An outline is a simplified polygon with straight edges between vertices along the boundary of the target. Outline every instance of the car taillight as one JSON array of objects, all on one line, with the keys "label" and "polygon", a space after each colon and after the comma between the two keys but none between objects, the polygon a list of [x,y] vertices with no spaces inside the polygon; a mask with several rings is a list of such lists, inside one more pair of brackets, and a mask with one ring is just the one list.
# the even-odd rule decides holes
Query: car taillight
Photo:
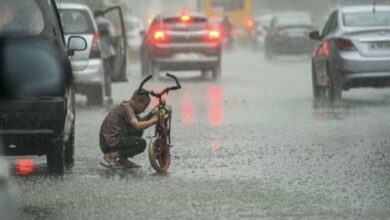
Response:
[{"label": "car taillight", "polygon": [[211,42],[216,42],[220,41],[221,37],[221,32],[217,30],[209,30],[208,32],[206,41]]},{"label": "car taillight", "polygon": [[182,15],[180,18],[181,21],[184,22],[189,22],[191,20],[191,16],[187,15]]},{"label": "car taillight", "polygon": [[339,50],[348,51],[354,50],[356,49],[352,41],[347,39],[339,38],[337,39],[335,39],[335,45]]},{"label": "car taillight", "polygon": [[325,41],[325,42],[321,44],[321,45],[317,50],[316,48],[313,52],[313,56],[328,56],[330,52],[329,49],[329,45],[328,41]]},{"label": "car taillight", "polygon": [[247,23],[247,27],[250,28],[254,27],[255,22],[254,21],[254,20],[250,18],[246,20],[248,21],[245,23]]},{"label": "car taillight", "polygon": [[35,168],[35,164],[33,160],[29,160],[23,159],[24,160],[20,159],[22,160],[17,160],[15,164],[16,166],[16,173],[19,175],[25,175],[32,174],[34,172]]},{"label": "car taillight", "polygon": [[168,42],[169,39],[168,38],[167,33],[162,30],[157,30],[153,32],[152,37],[152,43],[156,44],[157,43],[164,43]]},{"label": "car taillight", "polygon": [[90,57],[92,59],[97,59],[101,58],[100,40],[100,37],[99,33],[95,33],[93,37],[91,50]]}]

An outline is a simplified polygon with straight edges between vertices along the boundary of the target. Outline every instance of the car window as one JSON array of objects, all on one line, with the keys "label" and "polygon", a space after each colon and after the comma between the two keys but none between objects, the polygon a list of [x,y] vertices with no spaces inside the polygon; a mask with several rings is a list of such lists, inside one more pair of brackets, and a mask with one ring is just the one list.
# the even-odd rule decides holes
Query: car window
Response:
[{"label": "car window", "polygon": [[[332,25],[333,27],[336,17],[337,11],[334,11],[330,16],[324,27],[323,31],[322,32],[322,37],[324,37],[328,35],[331,31],[332,29]],[[337,23],[337,20],[336,21]]]},{"label": "car window", "polygon": [[171,30],[184,30],[182,29],[190,30],[194,30],[192,31],[199,30],[203,30],[207,28],[207,18],[199,17],[193,17],[187,22],[183,22],[180,17],[176,17],[172,18],[167,18],[163,20],[164,25],[167,27]]},{"label": "car window", "polygon": [[350,27],[360,27],[381,26],[390,26],[390,11],[376,11],[374,14],[373,11],[366,11],[362,12],[352,12],[344,13],[343,18],[343,22],[345,26]]},{"label": "car window", "polygon": [[95,32],[94,29],[93,23],[90,16],[88,12],[84,10],[64,9],[60,9],[60,16],[62,21],[63,27],[65,34],[91,34]]},{"label": "car window", "polygon": [[45,24],[42,12],[39,6],[35,1],[15,0],[0,0],[0,36],[11,37],[16,37],[37,36],[44,30]]}]

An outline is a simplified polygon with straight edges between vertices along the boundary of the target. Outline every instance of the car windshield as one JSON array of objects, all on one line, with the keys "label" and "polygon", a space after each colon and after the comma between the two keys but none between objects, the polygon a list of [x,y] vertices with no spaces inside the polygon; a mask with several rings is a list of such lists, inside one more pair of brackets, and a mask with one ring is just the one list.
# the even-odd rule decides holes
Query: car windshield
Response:
[{"label": "car windshield", "polygon": [[349,12],[344,14],[343,17],[343,22],[345,26],[350,27],[361,27],[380,26],[389,26],[390,28],[390,11],[378,11],[374,13],[372,12],[374,11],[366,11],[362,12]]},{"label": "car windshield", "polygon": [[0,36],[7,37],[18,37],[35,36],[40,34],[44,29],[44,21],[42,13],[36,1],[14,0],[0,0]]},{"label": "car windshield", "polygon": [[87,11],[83,10],[82,10],[61,9],[60,12],[60,16],[62,21],[63,27],[65,34],[91,34],[95,33],[93,23],[91,19],[91,17]]}]

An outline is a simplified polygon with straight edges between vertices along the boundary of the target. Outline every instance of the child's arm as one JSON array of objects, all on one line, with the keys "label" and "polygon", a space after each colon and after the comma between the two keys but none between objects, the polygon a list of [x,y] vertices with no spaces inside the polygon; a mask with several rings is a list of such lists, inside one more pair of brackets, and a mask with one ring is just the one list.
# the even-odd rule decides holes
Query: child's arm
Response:
[{"label": "child's arm", "polygon": [[159,120],[155,117],[152,117],[151,119],[144,121],[140,121],[136,118],[132,118],[129,122],[132,126],[139,130],[143,130],[150,127],[151,126],[157,123],[158,121]]},{"label": "child's arm", "polygon": [[146,115],[139,120],[142,121],[147,121],[151,119],[152,119],[155,114],[154,115],[153,110],[151,111]]}]

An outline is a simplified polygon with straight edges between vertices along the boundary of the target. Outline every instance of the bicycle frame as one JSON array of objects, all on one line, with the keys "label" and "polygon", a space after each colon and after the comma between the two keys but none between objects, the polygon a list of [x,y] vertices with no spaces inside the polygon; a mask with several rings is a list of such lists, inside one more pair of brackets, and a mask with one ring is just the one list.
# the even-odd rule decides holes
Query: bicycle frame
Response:
[{"label": "bicycle frame", "polygon": [[140,95],[144,92],[158,99],[158,103],[156,106],[160,113],[160,110],[165,110],[166,114],[163,116],[158,112],[158,121],[155,126],[155,131],[154,138],[152,138],[148,148],[149,155],[149,159],[153,168],[158,172],[166,172],[169,167],[170,161],[170,148],[172,147],[171,142],[171,130],[172,114],[172,110],[167,108],[166,100],[163,99],[163,95],[167,94],[171,91],[181,89],[181,85],[175,76],[167,73],[167,76],[175,80],[177,86],[165,88],[162,92],[158,93],[151,90],[143,90],[143,87],[146,82],[152,78],[152,76],[147,77],[141,84],[138,91]]}]

